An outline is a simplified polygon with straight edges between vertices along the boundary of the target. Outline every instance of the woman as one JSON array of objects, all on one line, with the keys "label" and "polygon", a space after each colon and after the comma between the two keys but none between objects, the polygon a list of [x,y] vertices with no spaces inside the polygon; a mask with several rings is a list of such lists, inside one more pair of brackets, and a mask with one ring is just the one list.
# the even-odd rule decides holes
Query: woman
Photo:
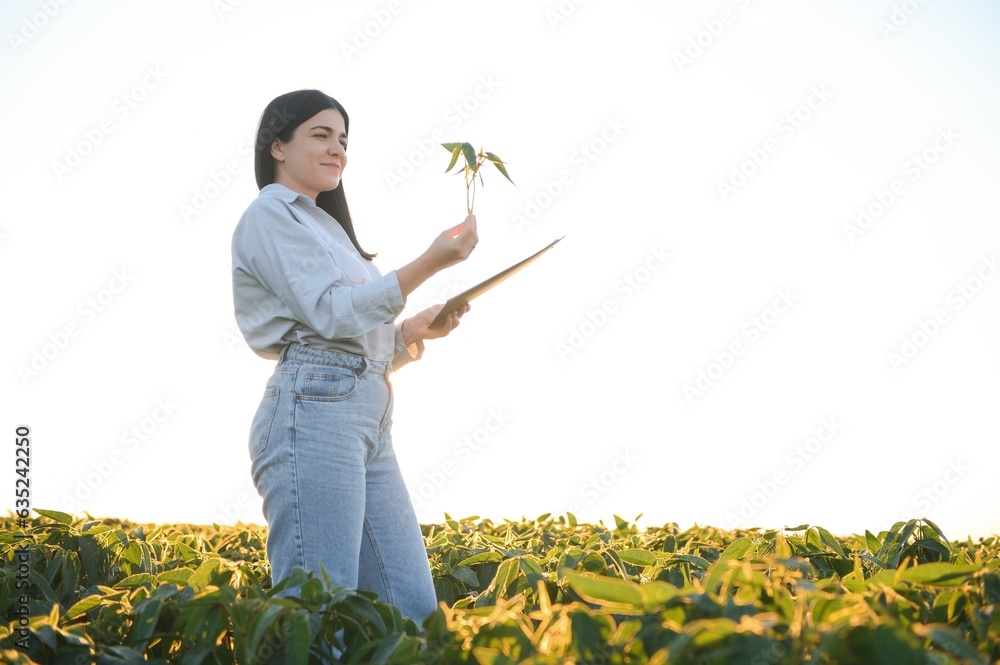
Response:
[{"label": "woman", "polygon": [[459,226],[443,231],[416,260],[383,276],[357,241],[341,179],[347,163],[349,116],[339,102],[317,90],[301,90],[276,97],[263,111],[255,145],[255,175],[260,192],[237,223],[232,240],[234,305],[237,322],[249,346],[260,356],[278,360],[251,425],[249,445],[254,483],[263,499],[263,512],[270,529],[266,547],[275,585],[297,566],[316,572],[324,568],[334,586],[371,590],[420,624],[437,604],[421,532],[395,457],[391,440],[392,392],[388,373],[422,356],[424,340],[444,336],[457,326],[466,306],[435,327],[431,324],[441,304],[394,325],[409,293],[435,273],[468,257],[477,242],[476,219],[471,213]]}]

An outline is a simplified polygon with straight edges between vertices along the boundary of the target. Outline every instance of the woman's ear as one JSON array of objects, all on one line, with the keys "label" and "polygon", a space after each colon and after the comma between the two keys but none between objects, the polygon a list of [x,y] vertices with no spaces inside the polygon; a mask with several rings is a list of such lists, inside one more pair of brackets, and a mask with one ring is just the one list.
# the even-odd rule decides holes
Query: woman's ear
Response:
[{"label": "woman's ear", "polygon": [[283,146],[280,140],[276,137],[273,141],[270,150],[270,154],[276,161],[283,162],[285,158],[283,150]]}]

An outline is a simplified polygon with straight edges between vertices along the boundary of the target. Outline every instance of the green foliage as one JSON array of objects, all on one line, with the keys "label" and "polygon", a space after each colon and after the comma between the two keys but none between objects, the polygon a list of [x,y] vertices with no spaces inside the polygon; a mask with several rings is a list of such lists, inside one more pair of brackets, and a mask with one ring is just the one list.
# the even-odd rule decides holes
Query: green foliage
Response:
[{"label": "green foliage", "polygon": [[[930,520],[902,521],[883,533],[836,537],[820,527],[732,532],[701,526],[681,531],[674,523],[643,530],[616,516],[614,528],[580,523],[571,515],[498,523],[473,517],[422,526],[440,607],[420,626],[371,594],[332,587],[326,577],[299,570],[275,588],[270,588],[263,528],[248,526],[137,525],[111,519],[79,519],[52,511],[40,511],[27,532],[0,531],[4,554],[0,576],[0,661],[15,663],[254,663],[283,662],[446,663],[492,664],[533,663],[709,664],[990,663],[1000,658],[1000,545],[996,538],[951,543]],[[31,631],[25,642],[18,634],[23,624]]]},{"label": "green foliage", "polygon": [[441,143],[441,145],[452,154],[448,167],[444,170],[447,174],[457,164],[459,157],[464,157],[465,165],[459,173],[464,174],[467,191],[467,210],[471,215],[474,206],[476,177],[478,176],[480,184],[484,185],[480,169],[483,164],[487,162],[492,163],[508,181],[514,184],[507,171],[504,163],[498,156],[491,152],[486,152],[481,149],[477,154],[470,143],[466,142]]}]

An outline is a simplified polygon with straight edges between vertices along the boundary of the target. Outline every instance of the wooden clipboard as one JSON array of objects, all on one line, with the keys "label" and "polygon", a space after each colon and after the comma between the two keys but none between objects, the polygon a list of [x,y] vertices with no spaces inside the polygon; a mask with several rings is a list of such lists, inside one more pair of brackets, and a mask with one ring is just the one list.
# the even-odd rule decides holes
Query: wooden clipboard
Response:
[{"label": "wooden clipboard", "polygon": [[472,300],[486,292],[524,268],[544,253],[549,250],[566,236],[562,236],[532,255],[513,265],[482,282],[449,299],[432,322],[432,326],[440,324],[447,316]]}]

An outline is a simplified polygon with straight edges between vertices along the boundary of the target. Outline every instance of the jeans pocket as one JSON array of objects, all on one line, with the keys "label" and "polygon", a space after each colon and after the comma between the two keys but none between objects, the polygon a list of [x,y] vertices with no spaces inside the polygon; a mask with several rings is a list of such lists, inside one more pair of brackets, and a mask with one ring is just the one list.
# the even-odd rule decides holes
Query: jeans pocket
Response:
[{"label": "jeans pocket", "polygon": [[331,367],[322,372],[306,371],[299,399],[322,401],[337,401],[346,399],[352,396],[356,390],[360,380],[353,370],[339,367]]},{"label": "jeans pocket", "polygon": [[256,412],[251,426],[249,446],[251,461],[261,454],[266,447],[275,412],[278,404],[279,389],[276,385],[265,390],[261,401]]}]

